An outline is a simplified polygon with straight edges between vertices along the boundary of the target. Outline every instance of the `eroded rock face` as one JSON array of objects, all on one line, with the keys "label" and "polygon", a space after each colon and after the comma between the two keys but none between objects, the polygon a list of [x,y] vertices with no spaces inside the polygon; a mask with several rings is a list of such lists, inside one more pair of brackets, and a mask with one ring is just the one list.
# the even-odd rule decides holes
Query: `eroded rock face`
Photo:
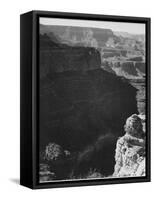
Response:
[{"label": "eroded rock face", "polygon": [[126,134],[122,137],[118,139],[116,149],[115,159],[116,163],[115,166],[115,170],[113,176],[118,177],[130,177],[141,176],[145,176],[145,158],[145,133],[143,132],[142,119],[137,115],[135,114],[133,115],[127,119],[125,127]]},{"label": "eroded rock face", "polygon": [[59,42],[64,43],[70,45],[90,47],[103,47],[110,37],[111,38],[117,39],[117,36],[114,35],[112,30],[110,29],[89,28],[82,27],[68,26],[54,26],[40,25],[40,33],[42,34],[47,33],[50,38],[53,38],[53,34],[51,33],[54,33],[59,41]]}]

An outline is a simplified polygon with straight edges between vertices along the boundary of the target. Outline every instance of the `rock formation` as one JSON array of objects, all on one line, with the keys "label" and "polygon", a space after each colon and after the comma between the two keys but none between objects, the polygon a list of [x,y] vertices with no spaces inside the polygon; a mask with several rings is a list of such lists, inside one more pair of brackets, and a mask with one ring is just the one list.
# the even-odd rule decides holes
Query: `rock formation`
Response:
[{"label": "rock formation", "polygon": [[113,60],[109,61],[105,60],[101,62],[103,63],[101,64],[103,69],[109,72],[115,73],[118,76],[124,77],[128,79],[143,79],[145,75],[145,62],[131,61],[120,61],[116,60],[118,61]]},{"label": "rock formation", "polygon": [[50,143],[46,146],[45,153],[45,157],[48,161],[52,160],[50,161],[57,160],[64,158],[65,154],[64,151],[60,145],[54,143]]},{"label": "rock formation", "polygon": [[67,44],[71,46],[77,46],[94,47],[96,48],[104,46],[107,41],[111,38],[117,39],[117,36],[114,35],[112,30],[110,29],[89,28],[84,27],[66,26],[59,26],[51,25],[53,26],[47,25],[40,25],[40,33],[42,34],[47,33],[50,38],[53,39],[53,33],[59,41],[60,43]]},{"label": "rock formation", "polygon": [[114,174],[112,175],[115,177],[130,177],[141,176],[145,176],[145,164],[146,160],[145,153],[145,134],[143,130],[142,121],[142,120],[138,115],[134,114],[126,120],[125,131],[126,131],[125,135],[118,139],[116,148],[115,161],[116,161]]}]

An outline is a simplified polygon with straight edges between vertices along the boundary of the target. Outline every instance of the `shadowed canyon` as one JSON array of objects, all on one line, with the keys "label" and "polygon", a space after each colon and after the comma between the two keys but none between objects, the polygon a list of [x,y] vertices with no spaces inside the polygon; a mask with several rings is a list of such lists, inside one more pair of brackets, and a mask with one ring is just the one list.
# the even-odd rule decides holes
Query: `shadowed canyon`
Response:
[{"label": "shadowed canyon", "polygon": [[114,172],[115,162],[115,151],[118,138],[125,134],[124,126],[128,117],[134,114],[145,114],[145,45],[142,35],[130,36],[125,37],[120,33],[115,33],[111,30],[90,28],[53,26],[40,25],[40,100],[40,182],[56,180],[95,178],[106,177],[111,176]]}]

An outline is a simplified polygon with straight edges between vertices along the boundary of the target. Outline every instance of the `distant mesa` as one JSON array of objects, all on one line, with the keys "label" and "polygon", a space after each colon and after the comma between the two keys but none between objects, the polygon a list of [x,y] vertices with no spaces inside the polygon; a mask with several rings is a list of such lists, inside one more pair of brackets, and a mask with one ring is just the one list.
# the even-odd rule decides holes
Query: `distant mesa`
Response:
[{"label": "distant mesa", "polygon": [[116,37],[113,33],[112,30],[108,29],[91,28],[67,26],[56,26],[42,25],[41,23],[40,28],[40,33],[43,34],[45,33],[53,39],[52,37],[52,33],[54,33],[61,43],[65,43],[70,45],[83,46],[96,47],[100,47],[104,46],[108,39],[113,37],[114,38],[116,39]]}]

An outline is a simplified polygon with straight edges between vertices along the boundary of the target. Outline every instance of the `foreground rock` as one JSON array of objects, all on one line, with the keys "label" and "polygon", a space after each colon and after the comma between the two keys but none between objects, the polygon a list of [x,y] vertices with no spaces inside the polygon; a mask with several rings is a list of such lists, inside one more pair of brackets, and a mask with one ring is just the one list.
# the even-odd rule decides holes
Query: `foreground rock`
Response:
[{"label": "foreground rock", "polygon": [[133,115],[127,119],[125,127],[126,134],[117,141],[116,151],[115,158],[116,163],[115,166],[115,170],[113,176],[118,177],[130,177],[141,176],[145,176],[145,149],[145,133],[143,132],[142,119],[137,115],[135,114]]},{"label": "foreground rock", "polygon": [[64,179],[67,177],[68,173],[70,170],[70,153],[68,150],[64,150],[61,146],[55,143],[49,143],[45,148],[40,154],[40,167],[39,172],[40,178],[40,182],[44,182],[53,180],[58,179]]}]

